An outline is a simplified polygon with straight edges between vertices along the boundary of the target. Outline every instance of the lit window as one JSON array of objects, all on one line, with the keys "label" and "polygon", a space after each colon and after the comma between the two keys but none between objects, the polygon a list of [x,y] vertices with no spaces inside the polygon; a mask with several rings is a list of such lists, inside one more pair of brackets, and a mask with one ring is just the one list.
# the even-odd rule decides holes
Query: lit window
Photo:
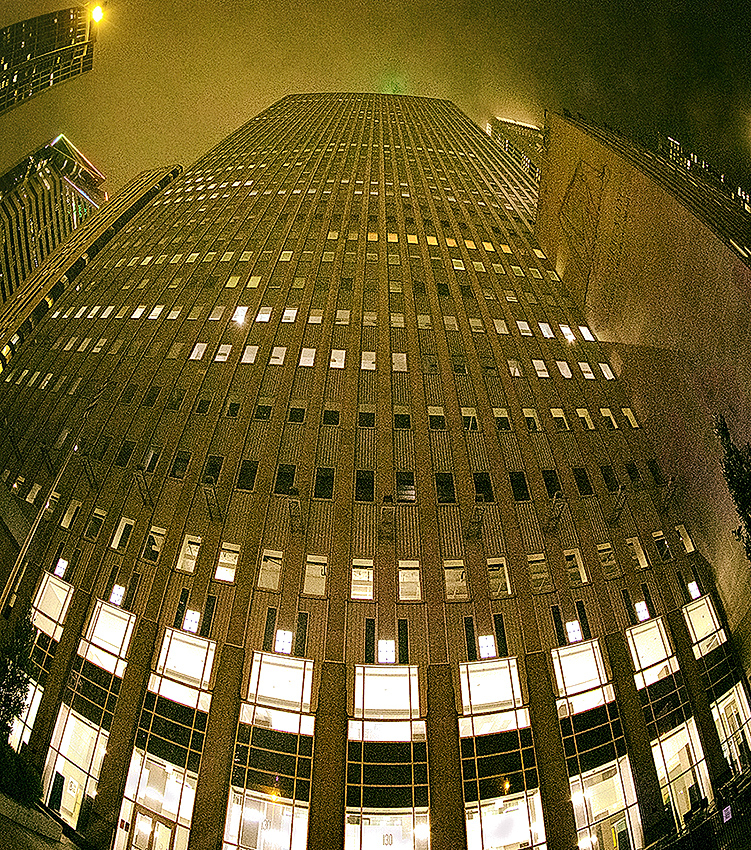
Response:
[{"label": "lit window", "polygon": [[232,348],[231,344],[223,344],[219,346],[214,359],[215,362],[226,362],[228,359]]},{"label": "lit window", "polygon": [[256,358],[258,351],[258,345],[247,345],[245,348],[241,359],[241,363],[246,364],[250,364],[255,363]]},{"label": "lit window", "polygon": [[510,595],[511,591],[509,579],[507,563],[505,558],[501,557],[499,558],[488,558],[487,563],[489,586],[489,594],[492,598],[496,598],[500,596]]},{"label": "lit window", "polygon": [[283,312],[281,321],[284,323],[293,323],[295,320],[297,315],[298,309],[294,307],[286,307]]},{"label": "lit window", "polygon": [[377,313],[372,311],[366,311],[363,315],[363,327],[375,327],[377,324]]},{"label": "lit window", "polygon": [[444,568],[444,575],[446,598],[448,600],[465,600],[469,598],[466,576],[466,572],[463,560],[444,560],[443,564]]},{"label": "lit window", "polygon": [[200,619],[200,612],[192,609],[187,609],[183,621],[182,627],[185,632],[197,633]]},{"label": "lit window", "polygon": [[637,601],[634,605],[635,612],[638,620],[642,622],[650,619],[650,613],[646,601]]},{"label": "lit window", "polygon": [[139,319],[147,309],[146,305],[139,305],[135,310],[131,316],[132,319]]},{"label": "lit window", "polygon": [[530,572],[530,577],[531,587],[534,592],[549,592],[552,588],[552,582],[545,554],[541,553],[527,556],[528,564]]},{"label": "lit window", "polygon": [[208,318],[210,322],[211,321],[219,321],[224,313],[224,306],[219,306],[215,306]]},{"label": "lit window", "polygon": [[549,323],[543,322],[537,322],[543,337],[546,338],[554,338],[554,333]]},{"label": "lit window", "polygon": [[473,333],[484,333],[485,331],[483,324],[481,319],[477,318],[470,318],[469,321],[470,327]]},{"label": "lit window", "polygon": [[586,362],[580,361],[578,364],[581,371],[585,379],[591,380],[595,379],[595,375],[591,368],[590,364]]},{"label": "lit window", "polygon": [[279,629],[276,632],[274,648],[275,652],[288,655],[291,654],[292,646],[293,633],[287,630]]},{"label": "lit window", "polygon": [[567,361],[560,360],[556,360],[556,365],[562,377],[568,379],[572,378],[572,372],[570,367]]},{"label": "lit window", "polygon": [[576,338],[570,327],[567,325],[559,324],[559,327],[566,340],[570,342],[574,342]]},{"label": "lit window", "polygon": [[522,336],[531,336],[533,335],[532,331],[528,322],[520,320],[517,320],[516,324]]},{"label": "lit window", "polygon": [[492,658],[496,657],[496,652],[495,637],[492,635],[478,635],[479,654],[482,659]]},{"label": "lit window", "polygon": [[661,560],[664,562],[672,559],[672,553],[668,543],[662,531],[654,531],[652,534],[656,548]]},{"label": "lit window", "polygon": [[318,596],[325,596],[326,577],[327,567],[327,558],[324,556],[308,555],[306,560],[303,590],[303,594]]},{"label": "lit window", "polygon": [[118,525],[110,545],[112,549],[121,550],[126,548],[133,529],[136,522],[123,516]]},{"label": "lit window", "polygon": [[199,342],[195,344],[193,348],[189,357],[190,361],[191,360],[197,361],[202,359],[205,353],[207,347],[206,343]]},{"label": "lit window", "polygon": [[509,334],[509,330],[506,321],[499,318],[493,319],[494,323],[495,329],[497,333],[505,335]]},{"label": "lit window", "polygon": [[443,316],[444,325],[447,330],[459,331],[459,328],[457,318],[454,316]]},{"label": "lit window", "polygon": [[299,362],[299,366],[304,367],[310,367],[314,366],[316,348],[302,348]]},{"label": "lit window", "polygon": [[580,624],[578,620],[568,621],[565,623],[568,641],[570,643],[580,642],[582,639],[582,634]]},{"label": "lit window", "polygon": [[605,363],[598,363],[599,367],[602,373],[606,380],[614,380],[615,376],[609,364]]},{"label": "lit window", "polygon": [[282,262],[287,262],[291,261],[293,252],[288,250],[280,252],[279,261]]},{"label": "lit window", "polygon": [[694,544],[684,524],[674,526],[679,535],[685,551],[688,554],[696,550],[695,549]]},{"label": "lit window", "polygon": [[629,408],[622,408],[622,412],[632,428],[638,428],[639,426],[637,421],[631,409]]},{"label": "lit window", "polygon": [[551,408],[550,412],[557,431],[566,431],[570,429],[563,409],[559,408]]},{"label": "lit window", "polygon": [[279,589],[282,567],[283,552],[278,551],[268,550],[264,550],[262,554],[257,584],[259,588],[274,591]]},{"label": "lit window", "polygon": [[350,311],[348,310],[341,309],[336,312],[335,323],[337,325],[348,325],[350,321]]},{"label": "lit window", "polygon": [[378,663],[395,663],[396,659],[395,648],[395,641],[386,639],[378,639]]},{"label": "lit window", "polygon": [[257,313],[255,321],[258,322],[265,323],[269,322],[271,317],[272,311],[272,307],[261,307]]},{"label": "lit window", "polygon": [[549,378],[549,373],[547,367],[543,360],[539,359],[532,359],[533,368],[534,367],[538,378]]},{"label": "lit window", "polygon": [[594,336],[591,331],[587,326],[578,326],[583,338],[588,341],[595,341]]},{"label": "lit window", "polygon": [[166,529],[157,527],[151,527],[149,534],[147,536],[142,556],[146,560],[156,563],[159,558],[166,534]]},{"label": "lit window", "polygon": [[418,314],[417,319],[417,323],[418,329],[425,330],[431,329],[432,325],[431,316],[426,314]]},{"label": "lit window", "polygon": [[392,313],[390,315],[390,321],[391,327],[400,328],[405,328],[405,323],[404,314]]},{"label": "lit window", "polygon": [[464,270],[465,268],[464,264],[462,260],[457,258],[452,258],[452,265],[453,269],[458,270]]},{"label": "lit window", "polygon": [[588,582],[587,574],[582,560],[580,550],[576,549],[564,550],[564,559],[569,579],[573,585],[580,585]]},{"label": "lit window", "polygon": [[190,535],[185,535],[175,568],[177,570],[189,573],[194,573],[201,543],[201,537]]},{"label": "lit window", "polygon": [[369,600],[373,600],[373,561],[370,559],[353,559],[353,564],[351,572],[351,599]]},{"label": "lit window", "polygon": [[407,357],[406,353],[400,353],[396,352],[392,354],[392,371],[397,372],[407,372]]},{"label": "lit window", "polygon": [[115,584],[112,589],[109,599],[110,604],[120,606],[124,597],[125,587],[121,585]]},{"label": "lit window", "polygon": [[[246,283],[246,288],[258,288],[261,280],[261,276],[255,275],[250,277],[247,284]],[[242,261],[242,256],[241,259]]]},{"label": "lit window", "polygon": [[475,408],[463,407],[460,409],[463,425],[464,431],[478,431],[478,422]]},{"label": "lit window", "polygon": [[582,426],[585,430],[594,430],[594,425],[589,412],[587,409],[577,409],[576,411],[577,415],[580,419]]},{"label": "lit window", "polygon": [[269,361],[269,365],[283,365],[286,354],[286,347],[276,346],[272,348],[271,356]]},{"label": "lit window", "polygon": [[509,372],[512,377],[522,377],[523,375],[521,365],[519,361],[514,359],[510,359],[506,362],[508,363]]},{"label": "lit window", "polygon": [[336,368],[340,369],[344,368],[345,364],[346,351],[341,349],[332,349],[330,357],[330,368]]},{"label": "lit window", "polygon": [[361,370],[376,370],[376,352],[371,352],[363,351],[361,355]]},{"label": "lit window", "polygon": [[398,564],[398,577],[399,601],[419,601],[421,597],[419,561],[400,560]]}]

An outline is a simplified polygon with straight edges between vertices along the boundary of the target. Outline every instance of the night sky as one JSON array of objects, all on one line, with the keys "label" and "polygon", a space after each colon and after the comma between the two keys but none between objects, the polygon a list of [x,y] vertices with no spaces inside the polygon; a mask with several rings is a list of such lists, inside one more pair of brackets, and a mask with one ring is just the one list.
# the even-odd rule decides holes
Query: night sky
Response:
[{"label": "night sky", "polygon": [[[109,0],[99,32],[93,71],[42,95],[0,118],[0,172],[62,131],[105,173],[110,194],[144,167],[176,163],[187,165],[255,114],[286,94],[307,91],[381,91],[449,98],[483,127],[491,114],[539,124],[546,109],[566,109],[623,131],[636,139],[650,140],[657,130],[673,136],[751,189],[751,14],[746,3],[723,0],[708,3],[614,0],[569,2],[465,0],[450,3],[397,0],[392,3],[333,0],[269,1]],[[0,26],[64,5],[35,0],[0,0]]]}]

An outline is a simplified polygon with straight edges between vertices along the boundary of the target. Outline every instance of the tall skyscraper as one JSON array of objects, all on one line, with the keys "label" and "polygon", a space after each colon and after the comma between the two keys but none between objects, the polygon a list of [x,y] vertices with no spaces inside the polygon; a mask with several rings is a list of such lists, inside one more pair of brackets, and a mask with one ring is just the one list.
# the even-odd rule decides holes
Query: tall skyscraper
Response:
[{"label": "tall skyscraper", "polygon": [[535,182],[539,181],[541,164],[544,156],[544,135],[542,129],[536,126],[509,119],[494,117],[488,123],[486,129],[488,134],[501,146],[508,156],[526,171]]},{"label": "tall skyscraper", "polygon": [[96,24],[92,21],[89,7],[83,5],[45,14],[13,24],[0,30],[0,115],[30,98],[54,86],[92,69]]},{"label": "tall skyscraper", "polygon": [[28,708],[11,737],[43,771],[45,800],[96,847],[228,850],[286,848],[637,848],[672,830],[748,764],[749,705],[706,562],[700,555],[610,358],[532,235],[536,190],[528,174],[448,101],[370,94],[310,94],[286,97],[248,122],[159,192],[88,262],[45,289],[45,305],[31,306],[0,385],[0,412],[15,428],[0,445],[4,498],[41,512],[24,554],[9,574],[3,599],[9,626],[30,604],[37,630],[35,677]]},{"label": "tall skyscraper", "polygon": [[99,187],[105,178],[62,133],[23,159],[0,177],[0,296],[4,303],[49,254],[107,200],[107,193]]}]

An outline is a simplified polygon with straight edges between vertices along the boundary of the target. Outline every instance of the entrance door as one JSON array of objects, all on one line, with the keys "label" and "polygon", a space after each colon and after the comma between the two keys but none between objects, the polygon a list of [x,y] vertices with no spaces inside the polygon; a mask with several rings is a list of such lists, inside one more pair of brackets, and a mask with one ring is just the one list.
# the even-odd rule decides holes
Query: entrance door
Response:
[{"label": "entrance door", "polygon": [[131,850],[170,850],[172,841],[173,824],[163,820],[152,813],[143,810],[135,809],[131,838]]}]

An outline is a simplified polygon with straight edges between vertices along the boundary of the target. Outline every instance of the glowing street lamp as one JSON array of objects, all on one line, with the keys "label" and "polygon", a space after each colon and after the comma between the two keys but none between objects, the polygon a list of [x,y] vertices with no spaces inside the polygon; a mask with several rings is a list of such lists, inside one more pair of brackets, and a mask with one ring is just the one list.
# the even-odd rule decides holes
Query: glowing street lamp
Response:
[{"label": "glowing street lamp", "polygon": [[91,15],[92,19],[97,23],[98,23],[103,19],[104,15],[103,10],[101,5],[98,5],[92,10]]}]

